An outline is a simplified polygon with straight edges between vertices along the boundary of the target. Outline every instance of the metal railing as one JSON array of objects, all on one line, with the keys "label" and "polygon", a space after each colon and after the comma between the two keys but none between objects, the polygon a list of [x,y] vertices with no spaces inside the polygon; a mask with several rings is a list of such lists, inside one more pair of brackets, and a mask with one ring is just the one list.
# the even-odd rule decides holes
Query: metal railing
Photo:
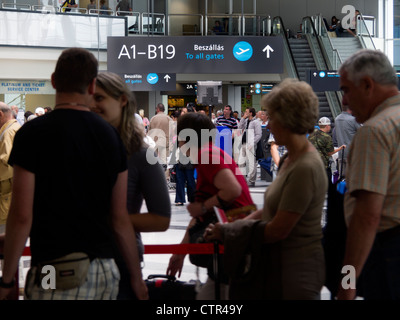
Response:
[{"label": "metal railing", "polygon": [[[337,68],[332,68],[332,65],[330,65],[329,56],[326,50],[326,47],[319,36],[317,31],[319,28],[319,32],[324,33],[324,29],[327,32],[325,25],[322,21],[317,18],[318,17],[322,18],[321,15],[313,18],[308,16],[303,18],[302,23],[303,33],[317,41],[318,48],[314,48],[322,54],[323,61],[318,60],[316,64],[317,68],[328,70],[337,70]],[[337,92],[330,91],[326,91],[325,95],[328,101],[332,115],[334,118],[341,113],[341,93]],[[329,48],[332,49],[333,47],[333,53],[335,58],[334,61],[341,60],[338,50],[334,49],[332,43],[329,38]],[[319,21],[316,27],[314,21]]]},{"label": "metal railing", "polygon": [[193,22],[193,17],[199,19],[198,24],[197,23],[193,24],[185,23],[187,24],[182,23],[182,34],[185,35],[185,30],[184,32],[183,27],[186,25],[190,30],[186,32],[190,35],[199,35],[203,36],[204,34],[204,16],[201,14],[168,14],[167,17],[167,33],[168,35],[172,35],[171,27],[172,25],[171,17],[175,17],[177,21],[180,18],[189,18],[190,23],[191,22]]},{"label": "metal railing", "polygon": [[90,9],[88,13],[91,14],[95,15],[110,16],[114,16],[115,14],[114,10],[108,9]]},{"label": "metal railing", "polygon": [[[263,16],[251,14],[207,14],[204,19],[204,25],[205,35],[211,35],[215,34],[222,35],[238,36],[253,35],[265,35],[266,33],[270,34],[271,26],[271,20],[270,16]],[[222,31],[215,32],[211,26],[210,20],[214,22],[218,19],[220,21],[222,26],[224,27]],[[269,27],[269,31],[265,30]]]},{"label": "metal railing", "polygon": [[165,35],[165,19],[165,14],[159,13],[150,13],[144,12],[142,13],[141,14],[141,28],[139,32],[142,34],[150,34]]},{"label": "metal railing", "polygon": [[[122,36],[121,30],[125,31],[124,36],[151,35],[184,35],[184,23],[189,23],[186,27],[193,30],[186,33],[188,35],[194,35],[205,36],[209,34],[207,25],[215,18],[225,19],[229,35],[235,36],[240,35],[271,36],[272,24],[271,16],[259,16],[251,14],[230,14],[205,16],[201,14],[174,14],[166,15],[162,13],[155,13],[123,11],[116,12],[115,10],[98,8],[94,9],[80,8],[69,8],[69,12],[63,12],[64,8],[52,6],[10,3],[13,0],[5,0],[9,3],[0,3],[0,13],[3,25],[12,27],[15,20],[32,21],[32,26],[29,35],[3,38],[1,45],[16,45],[56,47],[81,46],[86,45],[90,48],[94,48],[105,49],[104,43],[108,36],[115,35]],[[69,15],[80,16],[76,23],[87,24],[88,28],[84,34],[74,29],[77,37],[66,38],[66,32],[52,32],[52,37],[47,37],[46,29],[38,21],[52,18],[51,23],[55,30],[63,30],[57,26],[64,20],[58,15]],[[37,14],[47,15],[37,19]],[[98,23],[92,16],[100,17]],[[46,39],[45,43],[36,39]],[[184,22],[178,28],[179,21]],[[13,12],[10,17],[7,11]],[[76,22],[67,20],[72,24]],[[126,16],[121,16],[126,13]]]},{"label": "metal railing", "polygon": [[277,36],[281,36],[283,39],[285,55],[284,53],[284,59],[287,59],[287,63],[289,76],[294,77],[298,79],[300,78],[299,75],[296,65],[294,61],[294,57],[290,46],[288,41],[285,27],[281,17],[277,16],[272,19],[272,35]]},{"label": "metal railing", "polygon": [[4,9],[21,10],[25,10],[29,11],[32,10],[32,6],[30,4],[26,4],[8,3],[2,3],[1,8]]},{"label": "metal railing", "polygon": [[63,8],[55,6],[51,6],[23,4],[18,4],[14,3],[1,3],[1,9],[6,10],[14,10],[33,11],[43,13],[55,13],[100,15],[104,17],[117,17],[122,16],[127,17],[127,22],[129,33],[144,34],[171,35],[171,27],[174,23],[173,18],[184,18],[188,21],[193,20],[193,17],[198,17],[197,22],[192,25],[195,30],[192,34],[204,36],[215,34],[212,30],[210,22],[220,19],[222,23],[227,29],[217,34],[226,35],[238,36],[250,35],[267,36],[271,34],[272,26],[272,21],[270,16],[263,16],[252,14],[211,14],[207,15],[197,14],[182,14],[172,13],[167,15],[162,13],[156,13],[124,11],[116,11],[109,8],[107,9],[98,8],[94,9],[80,8]]},{"label": "metal railing", "polygon": [[360,15],[357,15],[356,24],[357,22],[356,30],[357,34],[359,37],[361,41],[363,48],[366,48],[376,50],[376,48],[369,29],[367,25],[366,20],[372,21],[372,25],[373,33],[375,33],[375,17],[371,16],[363,16],[362,14],[358,14]]},{"label": "metal railing", "polygon": [[57,7],[52,6],[48,5],[44,6],[45,5],[33,5],[31,8],[32,11],[36,11],[44,13],[50,13],[59,12],[59,8]]},{"label": "metal railing", "polygon": [[320,15],[318,15],[311,17],[309,24],[310,23],[314,22],[317,26],[315,29],[321,38],[323,44],[324,52],[326,59],[329,68],[336,71],[343,61],[343,60],[338,50],[334,47],[327,29],[323,21],[323,17]]}]

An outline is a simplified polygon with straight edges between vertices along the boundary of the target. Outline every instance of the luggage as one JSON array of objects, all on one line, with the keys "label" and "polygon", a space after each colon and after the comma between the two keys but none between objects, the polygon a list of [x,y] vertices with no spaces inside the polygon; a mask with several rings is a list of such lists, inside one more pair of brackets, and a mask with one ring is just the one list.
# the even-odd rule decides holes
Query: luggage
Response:
[{"label": "luggage", "polygon": [[190,280],[189,282],[179,281],[173,276],[156,274],[154,275],[149,275],[145,281],[148,289],[149,295],[149,300],[195,300],[196,296],[196,288],[197,282],[194,280]]}]

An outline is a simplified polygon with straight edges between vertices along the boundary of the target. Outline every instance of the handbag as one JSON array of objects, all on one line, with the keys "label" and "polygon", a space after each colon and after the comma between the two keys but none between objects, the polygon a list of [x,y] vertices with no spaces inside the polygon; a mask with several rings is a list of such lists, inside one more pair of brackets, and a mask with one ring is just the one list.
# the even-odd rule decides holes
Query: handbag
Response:
[{"label": "handbag", "polygon": [[261,139],[260,139],[257,144],[256,147],[256,160],[264,159],[264,155],[262,143]]},{"label": "handbag", "polygon": [[[210,223],[214,224],[218,222],[218,220],[214,212],[206,215],[202,217],[202,221],[200,218],[196,218],[195,224],[188,230],[189,234],[189,242],[198,244],[199,243],[206,243],[206,242],[203,236],[206,229]],[[212,267],[213,263],[213,255],[209,254],[189,254],[189,259],[191,263],[199,267],[207,268]]]},{"label": "handbag", "polygon": [[47,265],[53,266],[55,269],[55,279],[56,289],[62,290],[66,290],[75,288],[80,286],[85,283],[87,279],[87,275],[90,265],[90,261],[89,257],[86,253],[82,252],[75,252],[56,259],[40,263],[37,269],[36,278],[36,284],[41,285],[43,277],[47,275],[42,273],[42,268]]}]

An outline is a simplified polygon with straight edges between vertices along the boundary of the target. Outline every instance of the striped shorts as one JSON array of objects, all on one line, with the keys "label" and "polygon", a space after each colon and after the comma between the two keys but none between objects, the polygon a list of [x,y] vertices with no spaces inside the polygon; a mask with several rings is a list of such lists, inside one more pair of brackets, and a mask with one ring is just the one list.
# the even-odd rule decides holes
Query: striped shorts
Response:
[{"label": "striped shorts", "polygon": [[37,271],[37,267],[31,267],[27,274],[25,286],[25,294],[24,299],[29,300],[115,300],[118,293],[120,276],[118,268],[113,259],[94,259],[91,263],[89,269],[86,282],[81,286],[71,289],[65,290],[49,289],[45,289],[39,284],[35,284],[35,276]]}]

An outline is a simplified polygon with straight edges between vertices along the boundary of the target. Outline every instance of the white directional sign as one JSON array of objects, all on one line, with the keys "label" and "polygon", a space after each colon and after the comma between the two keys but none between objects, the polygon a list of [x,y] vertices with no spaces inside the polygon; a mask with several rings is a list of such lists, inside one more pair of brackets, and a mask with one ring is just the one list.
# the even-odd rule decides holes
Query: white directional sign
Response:
[{"label": "white directional sign", "polygon": [[170,90],[174,90],[176,87],[176,74],[172,73],[164,74],[166,73],[127,73],[121,73],[117,72],[122,78],[130,89],[132,91],[141,91]]},{"label": "white directional sign", "polygon": [[270,58],[270,54],[275,51],[274,50],[270,45],[267,45],[263,50],[263,52],[266,52],[266,58],[268,59]]},{"label": "white directional sign", "polygon": [[107,54],[108,70],[117,73],[129,72],[152,73],[238,73],[283,73],[283,41],[281,37],[253,37],[209,36],[205,37],[191,36],[168,37],[163,36],[155,37],[108,37]]}]

